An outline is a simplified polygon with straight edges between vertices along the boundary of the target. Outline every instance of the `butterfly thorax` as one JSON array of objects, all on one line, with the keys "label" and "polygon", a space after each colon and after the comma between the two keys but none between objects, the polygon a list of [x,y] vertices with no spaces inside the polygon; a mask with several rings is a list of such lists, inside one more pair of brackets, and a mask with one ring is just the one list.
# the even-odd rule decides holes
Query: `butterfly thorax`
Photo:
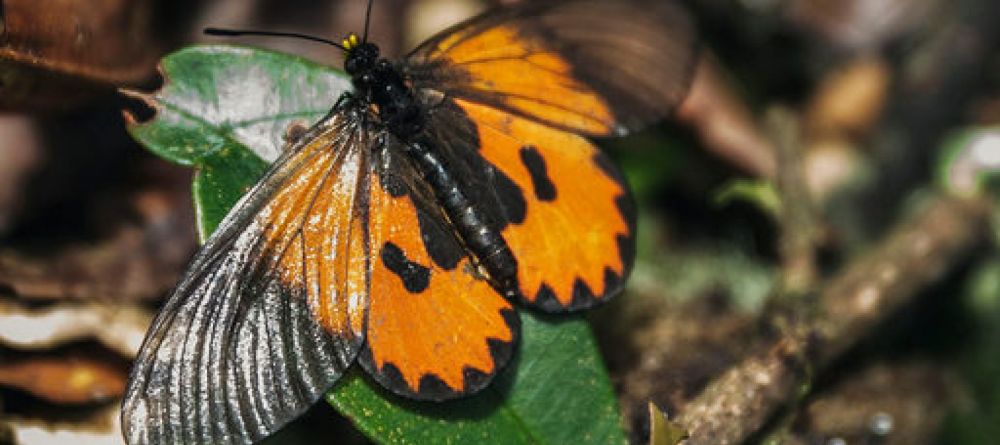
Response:
[{"label": "butterfly thorax", "polygon": [[[372,43],[361,42],[349,46],[344,65],[346,72],[352,76],[352,82],[355,89],[354,96],[363,104],[369,106],[381,122],[393,134],[405,140],[419,132],[424,126],[419,106],[398,67],[387,59],[379,56],[379,48]],[[356,41],[356,37],[352,35],[345,43],[350,43],[352,38]]]}]

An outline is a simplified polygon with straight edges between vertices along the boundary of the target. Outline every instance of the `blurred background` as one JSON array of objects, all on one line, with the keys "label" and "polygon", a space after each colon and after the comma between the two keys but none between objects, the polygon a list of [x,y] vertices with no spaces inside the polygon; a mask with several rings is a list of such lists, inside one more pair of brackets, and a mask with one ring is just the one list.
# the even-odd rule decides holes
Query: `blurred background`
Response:
[{"label": "blurred background", "polygon": [[[623,166],[640,206],[639,258],[626,295],[590,315],[621,402],[623,423],[635,444],[650,440],[649,401],[694,435],[725,430],[691,413],[713,400],[760,415],[731,421],[736,441],[833,444],[997,443],[1000,432],[1000,263],[997,194],[978,179],[1000,162],[1000,1],[987,0],[693,0],[686,2],[700,27],[703,50],[691,92],[670,121],[625,139],[600,142]],[[291,31],[336,39],[363,26],[365,2],[358,0],[1,0],[0,17],[0,444],[122,444],[117,411],[130,363],[163,296],[175,282],[197,245],[190,194],[191,171],[150,155],[128,136],[121,110],[135,106],[117,92],[121,86],[151,92],[161,83],[155,67],[161,55],[194,43],[243,43],[294,53],[339,68],[340,54],[326,46],[281,39],[220,40],[200,34],[205,26]],[[472,0],[377,0],[373,10],[372,37],[387,54],[401,54],[438,30],[491,6],[491,2]],[[273,443],[314,443],[317,436],[345,443],[367,443],[332,408],[321,403]],[[757,396],[734,400],[752,372]]]}]

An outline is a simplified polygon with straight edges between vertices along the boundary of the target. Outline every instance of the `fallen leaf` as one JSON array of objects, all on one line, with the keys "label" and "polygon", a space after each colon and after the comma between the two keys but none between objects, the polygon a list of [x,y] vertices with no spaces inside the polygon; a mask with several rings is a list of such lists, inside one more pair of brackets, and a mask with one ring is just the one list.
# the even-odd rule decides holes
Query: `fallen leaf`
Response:
[{"label": "fallen leaf", "polygon": [[119,405],[115,404],[104,409],[87,419],[76,422],[49,422],[37,419],[5,419],[13,440],[13,445],[45,445],[62,444],[85,445],[123,445],[124,441],[119,420]]},{"label": "fallen leaf", "polygon": [[4,0],[2,15],[2,33],[0,37],[0,109],[64,109],[102,94],[112,94],[116,85],[137,85],[151,78],[158,58],[166,49],[162,38],[156,34],[154,0]]},{"label": "fallen leaf", "polygon": [[127,376],[126,370],[103,361],[82,357],[63,357],[43,356],[23,359],[6,359],[0,362],[0,385],[16,388],[48,401],[60,404],[81,404],[101,402],[122,397]]},{"label": "fallen leaf", "polygon": [[134,357],[141,343],[152,317],[148,310],[140,306],[124,304],[64,303],[41,309],[34,309],[10,299],[0,299],[0,344],[17,349],[45,349],[84,339],[94,338],[110,349],[115,351],[126,357]]},{"label": "fallen leaf", "polygon": [[193,218],[189,210],[183,208],[188,200],[171,192],[153,188],[133,193],[127,208],[105,212],[125,219],[124,211],[139,214],[140,223],[125,220],[110,237],[94,242],[78,242],[65,246],[54,246],[27,252],[11,248],[0,249],[0,284],[12,290],[19,296],[32,299],[51,300],[67,299],[124,301],[147,300],[159,297],[171,287],[196,246],[190,222]]}]

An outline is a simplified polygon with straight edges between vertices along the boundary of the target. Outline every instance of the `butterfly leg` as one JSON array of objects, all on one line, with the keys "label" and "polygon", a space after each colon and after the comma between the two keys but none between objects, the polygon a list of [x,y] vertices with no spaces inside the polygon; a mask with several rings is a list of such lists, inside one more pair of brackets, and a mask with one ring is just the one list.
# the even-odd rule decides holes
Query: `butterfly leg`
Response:
[{"label": "butterfly leg", "polygon": [[355,100],[355,95],[351,92],[345,92],[340,95],[338,99],[332,108],[331,113],[335,111],[343,108],[346,104],[351,102]]},{"label": "butterfly leg", "polygon": [[309,128],[307,121],[298,120],[293,122],[292,122],[286,127],[283,139],[285,142],[285,149],[287,149],[296,143],[303,136],[308,132]]}]

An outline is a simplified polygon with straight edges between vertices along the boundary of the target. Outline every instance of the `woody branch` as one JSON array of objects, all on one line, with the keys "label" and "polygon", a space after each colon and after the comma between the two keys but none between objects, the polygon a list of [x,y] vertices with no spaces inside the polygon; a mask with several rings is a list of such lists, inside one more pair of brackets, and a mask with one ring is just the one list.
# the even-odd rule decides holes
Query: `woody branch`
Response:
[{"label": "woody branch", "polygon": [[913,299],[920,289],[931,282],[987,238],[987,224],[991,206],[987,200],[939,195],[932,198],[923,209],[896,228],[867,255],[857,259],[825,285],[819,295],[819,315],[814,319],[801,321],[788,330],[765,353],[749,357],[710,383],[701,394],[683,407],[677,421],[690,434],[686,445],[739,443],[758,430],[773,413],[799,395],[798,389],[813,371],[819,371],[871,332],[877,325]]}]

